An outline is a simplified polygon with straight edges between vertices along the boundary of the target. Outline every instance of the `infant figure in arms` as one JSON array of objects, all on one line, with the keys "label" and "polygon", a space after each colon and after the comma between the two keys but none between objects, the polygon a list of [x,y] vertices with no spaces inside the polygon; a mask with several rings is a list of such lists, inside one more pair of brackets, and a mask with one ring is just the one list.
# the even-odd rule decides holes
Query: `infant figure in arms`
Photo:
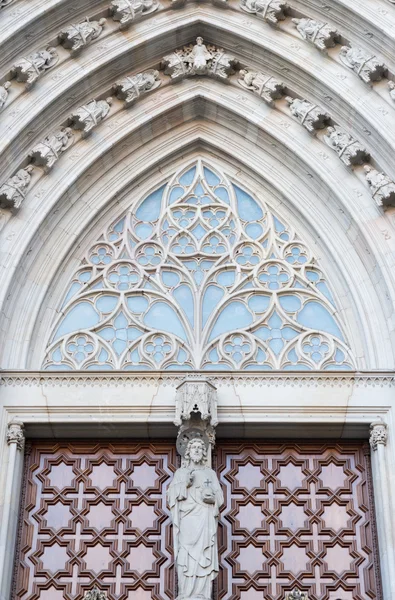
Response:
[{"label": "infant figure in arms", "polygon": [[219,509],[223,502],[223,494],[217,477],[214,471],[206,465],[207,450],[204,441],[198,438],[193,438],[188,442],[184,456],[184,464],[189,466],[183,466],[177,470],[167,492],[167,497],[172,516],[173,528],[174,552],[178,578],[178,600],[211,600],[212,590],[212,582],[218,574],[218,553],[217,530],[219,514]]}]

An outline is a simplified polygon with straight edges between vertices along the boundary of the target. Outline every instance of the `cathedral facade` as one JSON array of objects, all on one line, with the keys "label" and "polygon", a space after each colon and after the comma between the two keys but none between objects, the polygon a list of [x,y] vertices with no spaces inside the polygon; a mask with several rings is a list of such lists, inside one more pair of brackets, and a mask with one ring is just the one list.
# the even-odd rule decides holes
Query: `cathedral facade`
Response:
[{"label": "cathedral facade", "polygon": [[395,600],[395,66],[395,3],[391,0],[131,0],[0,0],[0,573],[0,600]]}]

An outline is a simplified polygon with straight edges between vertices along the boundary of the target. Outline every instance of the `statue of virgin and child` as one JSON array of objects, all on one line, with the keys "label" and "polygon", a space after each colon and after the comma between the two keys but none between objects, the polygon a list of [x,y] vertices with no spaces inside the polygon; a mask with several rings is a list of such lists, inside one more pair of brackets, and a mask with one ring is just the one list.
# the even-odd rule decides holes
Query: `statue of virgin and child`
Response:
[{"label": "statue of virgin and child", "polygon": [[207,451],[204,439],[194,438],[188,442],[184,455],[183,466],[176,471],[167,493],[168,504],[172,514],[174,551],[178,580],[178,595],[177,600],[211,600],[212,590],[212,583],[218,574],[218,550],[217,531],[220,507],[224,500],[222,491],[216,473],[206,465]]}]

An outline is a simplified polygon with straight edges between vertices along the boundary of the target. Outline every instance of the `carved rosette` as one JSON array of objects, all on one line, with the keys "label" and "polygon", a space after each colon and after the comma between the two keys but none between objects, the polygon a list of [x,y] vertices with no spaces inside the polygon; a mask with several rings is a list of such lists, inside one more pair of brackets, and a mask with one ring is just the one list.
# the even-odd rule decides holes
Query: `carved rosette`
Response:
[{"label": "carved rosette", "polygon": [[9,423],[6,436],[7,442],[9,445],[14,443],[17,445],[17,449],[21,451],[23,450],[25,441],[24,430],[24,426],[23,422],[15,418]]},{"label": "carved rosette", "polygon": [[379,445],[381,444],[385,446],[387,444],[388,434],[388,429],[387,424],[381,421],[373,422],[370,426],[370,436],[369,440],[372,450],[377,451]]}]

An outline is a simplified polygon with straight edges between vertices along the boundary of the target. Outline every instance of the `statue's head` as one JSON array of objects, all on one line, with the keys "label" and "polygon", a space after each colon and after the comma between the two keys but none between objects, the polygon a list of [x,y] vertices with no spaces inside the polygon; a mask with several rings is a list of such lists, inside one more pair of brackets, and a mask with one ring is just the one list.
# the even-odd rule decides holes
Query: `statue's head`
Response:
[{"label": "statue's head", "polygon": [[197,45],[203,45],[203,38],[199,36],[200,37],[197,37],[196,41]]},{"label": "statue's head", "polygon": [[193,463],[197,464],[205,462],[207,456],[207,452],[205,444],[203,440],[198,438],[193,438],[188,442],[186,450],[184,456],[184,458]]}]

